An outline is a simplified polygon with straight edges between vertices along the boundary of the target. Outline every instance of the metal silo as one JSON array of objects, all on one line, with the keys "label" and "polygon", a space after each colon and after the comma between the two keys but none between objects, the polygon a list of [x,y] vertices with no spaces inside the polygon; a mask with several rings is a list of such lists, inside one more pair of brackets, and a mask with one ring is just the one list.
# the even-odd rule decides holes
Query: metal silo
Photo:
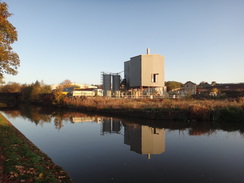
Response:
[{"label": "metal silo", "polygon": [[103,74],[103,89],[106,90],[111,90],[111,74]]},{"label": "metal silo", "polygon": [[120,75],[116,75],[118,74],[112,76],[112,84],[113,82],[112,86],[114,93],[116,91],[120,91]]},{"label": "metal silo", "polygon": [[103,73],[103,84],[104,96],[111,96],[111,74],[107,74]]},{"label": "metal silo", "polygon": [[116,74],[112,75],[112,82],[113,96],[116,97],[120,97],[120,75]]}]

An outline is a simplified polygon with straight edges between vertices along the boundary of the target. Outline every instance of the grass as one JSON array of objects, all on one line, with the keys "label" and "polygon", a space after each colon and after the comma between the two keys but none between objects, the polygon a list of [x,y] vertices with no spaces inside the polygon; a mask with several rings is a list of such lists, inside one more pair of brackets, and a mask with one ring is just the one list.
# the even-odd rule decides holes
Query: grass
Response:
[{"label": "grass", "polygon": [[40,183],[53,182],[53,183],[60,182],[72,182],[70,178],[64,170],[60,167],[54,164],[48,156],[42,152],[34,145],[14,127],[0,114],[0,167],[0,183],[19,182],[36,182]]},{"label": "grass", "polygon": [[229,121],[244,122],[244,98],[240,98],[235,100],[188,100],[184,99],[180,100],[164,99],[119,99],[113,98],[96,97],[92,98],[65,98],[63,101],[63,105],[69,108],[78,109],[88,111],[93,111],[118,114],[130,116],[147,118],[152,119],[163,119],[180,120],[203,121]]}]

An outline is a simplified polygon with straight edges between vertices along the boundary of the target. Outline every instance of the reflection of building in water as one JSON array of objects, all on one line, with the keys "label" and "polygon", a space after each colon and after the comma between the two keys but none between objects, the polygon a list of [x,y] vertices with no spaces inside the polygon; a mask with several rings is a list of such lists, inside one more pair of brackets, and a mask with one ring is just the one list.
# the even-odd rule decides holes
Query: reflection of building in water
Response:
[{"label": "reflection of building in water", "polygon": [[71,117],[70,119],[72,123],[89,122],[94,122],[101,123],[102,119],[98,117],[87,116],[85,117]]},{"label": "reflection of building in water", "polygon": [[149,160],[151,154],[160,154],[164,152],[165,152],[165,131],[164,129],[154,128],[146,126],[141,125],[137,125],[133,124],[135,125],[127,125],[125,126],[124,143],[128,145],[130,145],[130,150],[134,151],[141,154],[147,154]]},{"label": "reflection of building in water", "polygon": [[104,118],[103,121],[101,130],[101,134],[104,135],[106,133],[120,133],[122,125],[121,124],[120,120],[118,120],[111,118]]}]

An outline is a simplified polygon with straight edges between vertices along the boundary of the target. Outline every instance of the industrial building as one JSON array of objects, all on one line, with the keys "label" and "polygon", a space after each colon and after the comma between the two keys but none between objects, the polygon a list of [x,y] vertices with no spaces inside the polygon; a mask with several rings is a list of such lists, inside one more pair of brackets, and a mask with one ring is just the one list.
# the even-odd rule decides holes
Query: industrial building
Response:
[{"label": "industrial building", "polygon": [[143,55],[139,55],[131,58],[130,59],[129,61],[124,62],[124,76],[125,86],[127,89],[136,88],[140,89],[147,88],[155,89],[162,95],[164,94],[165,90],[164,68],[164,58],[162,55],[156,54],[150,54],[150,49],[147,49],[147,54]]},{"label": "industrial building", "polygon": [[[104,92],[103,95],[106,96],[110,97],[113,96],[119,97],[120,93],[120,88],[121,78],[119,74],[117,73],[111,74],[113,73],[106,73],[102,72],[103,88]],[[112,77],[112,81],[111,79]]]},{"label": "industrial building", "polygon": [[154,95],[156,94],[160,96],[164,96],[166,90],[164,78],[164,56],[157,54],[150,54],[150,49],[147,49],[147,54],[143,55],[139,55],[134,57],[131,57],[129,61],[124,62],[124,78],[125,88],[128,89],[137,89],[136,95],[140,96],[145,95]]},{"label": "industrial building", "polygon": [[157,54],[150,54],[150,49],[147,49],[147,54],[143,55],[139,55],[134,57],[131,57],[129,61],[124,62],[124,77],[123,81],[124,89],[123,93],[120,90],[121,81],[120,76],[118,73],[113,74],[109,73],[110,74],[102,73],[103,83],[104,96],[114,96],[118,97],[125,92],[131,90],[131,95],[138,97],[145,96],[145,95],[149,96],[155,95],[164,96],[166,91],[164,75],[164,56]]}]

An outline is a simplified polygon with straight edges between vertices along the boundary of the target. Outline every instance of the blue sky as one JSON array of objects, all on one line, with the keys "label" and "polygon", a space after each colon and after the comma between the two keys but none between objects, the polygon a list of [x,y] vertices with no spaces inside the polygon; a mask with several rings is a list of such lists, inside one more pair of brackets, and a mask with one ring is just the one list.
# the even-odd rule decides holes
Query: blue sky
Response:
[{"label": "blue sky", "polygon": [[238,0],[113,0],[1,0],[9,4],[9,11],[14,14],[9,20],[16,28],[18,32],[18,41],[13,45],[14,51],[18,53],[21,63],[17,76],[5,75],[5,82],[32,83],[37,80],[49,84],[58,84],[67,79],[77,83],[86,84],[101,84],[100,72],[110,72],[115,73],[123,71],[124,62],[135,56],[146,53],[146,49],[150,48],[152,54],[159,54],[165,56],[165,81],[178,81],[184,83],[189,80],[198,84],[202,81],[222,83],[235,83],[244,82],[244,0]]}]

